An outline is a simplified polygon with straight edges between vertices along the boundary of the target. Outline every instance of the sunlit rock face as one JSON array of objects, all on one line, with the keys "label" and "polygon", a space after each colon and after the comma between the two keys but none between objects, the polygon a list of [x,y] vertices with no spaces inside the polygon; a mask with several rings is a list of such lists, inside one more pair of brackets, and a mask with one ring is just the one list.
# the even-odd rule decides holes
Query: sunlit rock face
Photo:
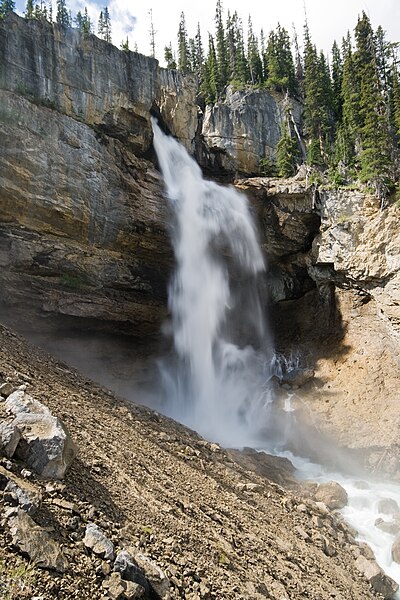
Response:
[{"label": "sunlit rock face", "polygon": [[160,68],[157,60],[134,52],[123,52],[93,35],[85,35],[76,30],[33,20],[26,21],[11,13],[0,26],[1,88],[17,93],[42,106],[47,106],[88,125],[97,131],[122,141],[138,153],[144,154],[151,148],[152,138],[150,119],[150,110],[154,105],[158,107],[167,125],[186,147],[190,150],[197,129],[196,78]]},{"label": "sunlit rock face", "polygon": [[12,14],[0,26],[0,228],[0,250],[2,297],[10,306],[27,305],[48,314],[60,314],[118,324],[130,333],[151,333],[157,330],[165,314],[166,286],[172,255],[166,233],[166,213],[159,175],[150,161],[152,144],[150,109],[155,107],[169,129],[190,150],[197,126],[196,83],[193,78],[159,68],[157,60],[134,53],[125,53],[93,36],[88,36],[44,22],[26,21]]},{"label": "sunlit rock face", "polygon": [[223,169],[229,172],[237,172],[244,175],[259,175],[262,161],[269,163],[275,162],[276,156],[276,148],[281,135],[282,124],[285,120],[285,112],[288,107],[288,101],[295,123],[300,124],[302,107],[299,103],[293,100],[287,101],[279,94],[273,95],[266,90],[250,90],[236,91],[230,86],[224,101],[206,107],[202,128],[202,135],[210,153]]},{"label": "sunlit rock face", "polygon": [[356,191],[332,190],[320,192],[321,214],[321,229],[319,235],[314,239],[311,257],[311,273],[317,282],[332,281],[339,287],[354,288],[363,292],[367,299],[372,298],[376,303],[378,313],[392,334],[400,342],[400,233],[398,225],[398,208],[394,205],[382,207],[378,199]]}]

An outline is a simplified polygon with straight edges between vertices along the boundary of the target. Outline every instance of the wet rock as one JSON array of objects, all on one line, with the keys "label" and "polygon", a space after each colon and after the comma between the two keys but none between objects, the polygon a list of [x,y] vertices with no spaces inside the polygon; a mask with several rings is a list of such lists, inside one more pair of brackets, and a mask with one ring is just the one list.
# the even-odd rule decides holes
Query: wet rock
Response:
[{"label": "wet rock", "polygon": [[390,598],[395,594],[399,587],[399,585],[392,579],[389,576],[385,575],[383,571],[374,560],[370,560],[360,555],[356,560],[355,563],[356,568],[360,571],[369,582],[374,589],[386,599]]},{"label": "wet rock", "polygon": [[398,534],[400,530],[400,524],[395,522],[396,521],[386,521],[382,518],[378,518],[375,522],[375,527],[376,527],[382,531],[389,534],[394,535]]},{"label": "wet rock", "polygon": [[6,410],[14,416],[12,423],[19,430],[20,438],[15,450],[15,456],[43,477],[58,479],[62,478],[76,454],[76,448],[68,432],[60,419],[52,415],[48,408],[21,390],[17,390],[6,399]]},{"label": "wet rock", "polygon": [[398,535],[394,541],[391,552],[393,561],[400,564],[400,535]]},{"label": "wet rock", "polygon": [[87,548],[91,549],[93,553],[107,560],[113,560],[114,556],[114,547],[113,543],[109,540],[103,531],[97,525],[93,523],[89,523],[86,527],[85,536],[83,542]]},{"label": "wet rock", "polygon": [[67,569],[68,563],[59,546],[49,535],[49,534],[33,521],[33,520],[25,511],[18,509],[17,513],[9,518],[8,525],[12,540],[12,544],[20,551],[28,555],[31,561],[41,568],[63,572]]},{"label": "wet rock", "polygon": [[42,498],[41,492],[32,484],[16,476],[0,466],[0,490],[3,486],[4,492],[4,501],[18,505],[23,510],[27,512],[29,515],[33,515],[39,508]]},{"label": "wet rock", "polygon": [[315,374],[314,370],[310,368],[295,368],[290,370],[281,377],[280,382],[282,386],[284,385],[289,386],[289,388],[301,387],[313,378]]},{"label": "wet rock", "polygon": [[385,498],[378,501],[378,511],[381,513],[389,515],[394,515],[400,511],[399,506],[397,502],[393,499],[389,498]]},{"label": "wet rock", "polygon": [[347,504],[348,500],[347,492],[339,483],[332,481],[320,484],[315,494],[315,501],[322,502],[331,510],[344,508]]},{"label": "wet rock", "polygon": [[150,587],[145,575],[143,571],[135,561],[132,554],[125,549],[118,554],[114,563],[114,571],[119,572],[124,580],[133,582],[141,585],[147,593],[149,593]]}]

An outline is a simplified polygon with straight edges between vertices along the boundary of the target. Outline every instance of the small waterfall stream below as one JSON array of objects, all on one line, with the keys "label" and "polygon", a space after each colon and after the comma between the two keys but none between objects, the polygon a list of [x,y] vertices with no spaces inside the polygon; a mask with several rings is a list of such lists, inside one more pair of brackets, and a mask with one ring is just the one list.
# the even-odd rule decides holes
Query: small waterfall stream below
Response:
[{"label": "small waterfall stream below", "polygon": [[[265,267],[254,224],[244,195],[229,187],[223,187],[203,179],[200,168],[179,143],[163,134],[153,119],[154,145],[164,179],[172,216],[171,235],[177,266],[169,289],[169,303],[171,322],[165,327],[173,342],[173,352],[159,363],[162,385],[162,411],[191,427],[210,440],[232,447],[250,446],[289,458],[297,470],[298,478],[320,482],[335,480],[346,489],[350,501],[341,514],[358,532],[358,539],[366,541],[374,551],[377,561],[387,574],[400,584],[400,565],[392,561],[391,548],[395,536],[380,530],[374,525],[377,518],[388,520],[388,515],[379,513],[378,503],[382,499],[393,499],[400,507],[400,487],[330,471],[321,465],[292,454],[284,448],[284,438],[278,448],[270,446],[264,435],[274,399],[270,383],[274,370],[274,352],[263,315],[260,292]],[[289,420],[293,411],[289,394],[283,408]],[[283,428],[282,438],[291,430]]]}]

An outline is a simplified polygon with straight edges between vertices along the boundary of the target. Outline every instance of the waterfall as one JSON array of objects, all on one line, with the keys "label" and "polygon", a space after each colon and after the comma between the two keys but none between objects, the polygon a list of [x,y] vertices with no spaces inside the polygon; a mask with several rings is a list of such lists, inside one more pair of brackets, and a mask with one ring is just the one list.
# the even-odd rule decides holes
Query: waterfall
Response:
[{"label": "waterfall", "polygon": [[153,119],[154,145],[163,176],[172,217],[171,235],[176,261],[176,269],[169,287],[169,304],[174,352],[173,357],[160,363],[167,413],[199,431],[202,435],[228,445],[241,445],[249,440],[266,417],[265,409],[269,402],[268,382],[270,371],[270,344],[259,296],[260,277],[265,271],[264,259],[258,242],[256,230],[245,196],[232,187],[223,187],[204,179],[198,165],[176,140],[163,134]]}]

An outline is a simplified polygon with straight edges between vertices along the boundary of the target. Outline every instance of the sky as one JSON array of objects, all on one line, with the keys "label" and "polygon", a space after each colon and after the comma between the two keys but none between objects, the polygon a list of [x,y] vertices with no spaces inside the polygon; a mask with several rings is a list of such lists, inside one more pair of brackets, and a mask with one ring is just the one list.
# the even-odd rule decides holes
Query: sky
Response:
[{"label": "sky", "polygon": [[[365,11],[370,19],[375,30],[379,24],[387,31],[387,36],[390,41],[400,41],[400,0],[245,0],[222,0],[225,17],[229,9],[232,13],[236,10],[246,26],[249,13],[252,18],[254,32],[258,32],[263,28],[265,35],[279,23],[292,34],[294,24],[301,42],[306,11],[311,35],[318,48],[328,53],[335,38],[339,43],[348,30],[352,32],[357,22],[358,15]],[[201,27],[203,46],[207,46],[208,32],[214,33],[214,21],[216,0],[199,0],[189,3],[182,0],[153,0],[147,1],[119,0],[65,0],[73,15],[87,6],[89,14],[96,25],[100,11],[107,3],[111,18],[113,43],[117,46],[128,37],[131,50],[137,43],[138,51],[150,55],[150,9],[152,9],[153,22],[155,31],[156,57],[164,65],[164,48],[170,41],[175,49],[181,11],[185,13],[187,28],[189,37],[194,37],[198,21]],[[17,0],[17,10],[23,12],[25,4],[24,0]]]}]

